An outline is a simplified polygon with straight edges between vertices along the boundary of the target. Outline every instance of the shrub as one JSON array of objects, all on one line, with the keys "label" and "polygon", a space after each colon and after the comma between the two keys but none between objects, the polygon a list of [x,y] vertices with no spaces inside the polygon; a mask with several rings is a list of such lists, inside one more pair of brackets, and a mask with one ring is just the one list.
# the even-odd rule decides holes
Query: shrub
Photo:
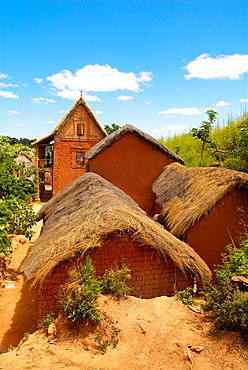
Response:
[{"label": "shrub", "polygon": [[95,276],[95,271],[91,260],[88,255],[86,258],[85,264],[81,264],[74,269],[69,272],[69,281],[62,288],[60,292],[60,297],[59,301],[64,311],[65,311],[69,314],[68,316],[71,320],[73,322],[80,320],[87,317],[90,321],[94,323],[98,323],[101,318],[100,309],[97,304],[97,300],[99,293],[101,290],[100,283]]},{"label": "shrub", "polygon": [[113,269],[109,270],[106,270],[101,283],[101,289],[102,293],[109,293],[114,295],[119,298],[125,296],[126,296],[129,291],[129,288],[128,288],[126,283],[128,279],[132,276],[128,273],[131,272],[123,262],[122,265],[120,269],[119,270],[116,264]]},{"label": "shrub", "polygon": [[242,242],[240,248],[228,246],[228,254],[223,256],[223,266],[219,266],[215,271],[216,278],[214,282],[210,283],[205,294],[205,299],[206,303],[203,308],[205,312],[212,311],[214,314],[214,319],[218,328],[239,331],[243,333],[247,332],[248,326],[248,293],[240,291],[240,290],[231,280],[232,276],[237,275],[241,275],[248,278],[248,241],[247,237]]},{"label": "shrub", "polygon": [[86,318],[93,323],[98,323],[101,319],[101,314],[100,309],[96,303],[100,292],[113,294],[118,297],[125,296],[129,290],[125,283],[130,277],[129,270],[123,262],[120,270],[115,266],[114,270],[106,270],[106,271],[102,279],[96,277],[95,270],[91,260],[89,256],[87,256],[84,264],[80,264],[70,271],[69,270],[68,281],[61,289],[59,295],[59,301],[62,308],[68,315],[72,322],[75,322]]},{"label": "shrub", "polygon": [[195,305],[195,302],[192,293],[192,289],[191,287],[187,287],[186,289],[177,293],[177,297],[181,300],[184,305]]},{"label": "shrub", "polygon": [[25,201],[20,199],[15,198],[3,199],[5,200],[0,201],[0,252],[2,252],[6,255],[8,255],[8,250],[11,246],[11,243],[8,237],[9,234],[17,234],[20,232],[25,236],[30,239],[34,233],[30,230],[35,223],[35,214],[33,210],[32,206]]}]

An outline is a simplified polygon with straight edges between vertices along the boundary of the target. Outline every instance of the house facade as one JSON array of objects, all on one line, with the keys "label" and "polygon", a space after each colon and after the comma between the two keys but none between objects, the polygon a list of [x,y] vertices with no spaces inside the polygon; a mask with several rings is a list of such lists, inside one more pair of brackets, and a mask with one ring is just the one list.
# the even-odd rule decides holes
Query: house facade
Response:
[{"label": "house facade", "polygon": [[[40,186],[37,196],[38,199],[48,199],[56,194],[67,185],[86,172],[86,164],[85,155],[93,146],[107,135],[90,108],[81,97],[72,107],[61,121],[50,134],[38,140],[33,143],[36,153],[35,166],[42,170],[40,177],[43,182]],[[46,185],[51,185],[48,189]]]}]

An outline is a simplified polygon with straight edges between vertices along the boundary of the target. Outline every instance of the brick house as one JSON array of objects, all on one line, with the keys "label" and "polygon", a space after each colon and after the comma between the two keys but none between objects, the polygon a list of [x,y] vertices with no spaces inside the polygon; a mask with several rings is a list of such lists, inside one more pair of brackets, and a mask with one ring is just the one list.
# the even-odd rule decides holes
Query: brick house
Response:
[{"label": "brick house", "polygon": [[205,281],[210,279],[211,274],[207,266],[192,248],[169,233],[158,223],[150,219],[128,195],[98,175],[90,172],[78,178],[47,202],[38,213],[38,218],[44,220],[42,232],[30,253],[20,268],[30,283],[37,286],[36,295],[37,319],[44,317],[47,313],[59,310],[57,294],[62,284],[66,281],[68,270],[76,263],[83,262],[86,255],[90,255],[96,270],[97,275],[102,275],[106,269],[111,269],[115,263],[120,264],[124,261],[127,266],[131,271],[131,278],[128,284],[132,295],[143,298],[151,298],[163,295],[173,295],[177,290],[181,290],[192,284],[195,276],[200,280]]},{"label": "brick house", "polygon": [[233,243],[238,246],[245,230],[244,224],[247,224],[248,204],[248,175],[245,173],[227,169],[210,167],[206,168],[188,168],[177,163],[174,163],[165,168],[163,172],[153,185],[153,190],[157,197],[157,201],[162,210],[161,214],[159,218],[168,231],[188,244],[195,250],[212,270],[222,262],[222,254],[226,252],[226,245]]},{"label": "brick house", "polygon": [[[36,153],[35,155],[36,159],[34,164],[38,168],[43,170],[40,176],[44,183],[40,185],[39,191],[37,197],[44,199],[45,193],[50,197],[55,195],[62,189],[78,177],[82,175],[86,172],[86,166],[85,155],[89,150],[93,146],[107,135],[90,108],[82,98],[79,98],[60,122],[49,135],[37,140],[33,143]],[[50,181],[52,186],[51,195],[46,189],[46,185]],[[52,181],[48,179],[52,176]]]},{"label": "brick house", "polygon": [[155,196],[152,190],[152,184],[162,172],[164,167],[174,162],[184,163],[183,159],[176,154],[157,140],[131,125],[126,125],[109,135],[104,139],[93,147],[86,155],[89,162],[89,171],[96,173],[113,184],[133,198],[139,205],[144,210],[151,215],[159,213],[155,201]]}]

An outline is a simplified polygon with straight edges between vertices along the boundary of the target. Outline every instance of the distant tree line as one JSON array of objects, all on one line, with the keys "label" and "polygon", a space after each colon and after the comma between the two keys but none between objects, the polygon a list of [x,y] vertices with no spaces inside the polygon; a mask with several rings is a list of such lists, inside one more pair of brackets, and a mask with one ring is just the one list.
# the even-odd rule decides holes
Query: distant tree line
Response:
[{"label": "distant tree line", "polygon": [[11,137],[7,136],[7,138],[8,138],[11,145],[17,144],[21,144],[25,146],[32,147],[32,141],[33,143],[36,139],[20,138],[19,139],[14,137]]}]

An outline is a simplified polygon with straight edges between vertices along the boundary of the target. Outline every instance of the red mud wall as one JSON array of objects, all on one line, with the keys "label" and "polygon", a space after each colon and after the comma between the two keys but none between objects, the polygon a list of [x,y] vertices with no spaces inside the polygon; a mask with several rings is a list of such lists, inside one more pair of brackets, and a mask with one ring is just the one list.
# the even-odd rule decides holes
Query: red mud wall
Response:
[{"label": "red mud wall", "polygon": [[[96,269],[97,275],[102,275],[106,269],[111,269],[116,261],[121,264],[124,259],[126,265],[131,271],[131,279],[127,282],[131,290],[129,294],[142,298],[153,298],[159,296],[165,295],[169,296],[174,295],[176,291],[184,289],[192,283],[191,279],[187,279],[184,275],[169,259],[166,262],[163,257],[159,254],[153,248],[142,246],[136,241],[128,237],[115,239],[111,238],[105,242],[101,248],[95,249],[90,252],[90,256]],[[48,313],[60,311],[57,301],[57,295],[61,284],[65,282],[67,278],[68,268],[71,268],[76,261],[68,261],[55,268],[53,272],[41,290],[36,292],[36,306],[37,320],[43,317]],[[78,259],[77,262],[84,261]]]},{"label": "red mud wall", "polygon": [[212,212],[195,223],[194,227],[188,231],[186,241],[203,259],[212,271],[214,269],[214,265],[221,264],[221,254],[226,252],[226,246],[232,242],[232,238],[237,245],[241,235],[239,234],[244,232],[243,221],[247,224],[247,219],[239,210],[240,206],[248,215],[248,201],[246,193],[241,189],[237,188],[225,196],[214,208]]},{"label": "red mud wall", "polygon": [[[93,158],[89,160],[90,164],[90,171],[98,174],[125,192],[135,200],[143,210],[152,215],[152,208],[154,207],[155,195],[151,189],[153,183],[163,170],[164,167],[175,161],[162,151],[155,147],[135,133],[133,132],[126,134]],[[156,209],[153,213],[157,213]]]},{"label": "red mud wall", "polygon": [[[84,152],[85,155],[89,150],[92,147],[105,136],[96,124],[83,105],[79,105],[73,114],[55,137],[54,140],[54,149],[53,182],[53,196],[77,178],[86,172],[86,162],[82,165],[76,165],[76,152]],[[77,135],[77,124],[81,123],[84,127],[83,135]]]}]

